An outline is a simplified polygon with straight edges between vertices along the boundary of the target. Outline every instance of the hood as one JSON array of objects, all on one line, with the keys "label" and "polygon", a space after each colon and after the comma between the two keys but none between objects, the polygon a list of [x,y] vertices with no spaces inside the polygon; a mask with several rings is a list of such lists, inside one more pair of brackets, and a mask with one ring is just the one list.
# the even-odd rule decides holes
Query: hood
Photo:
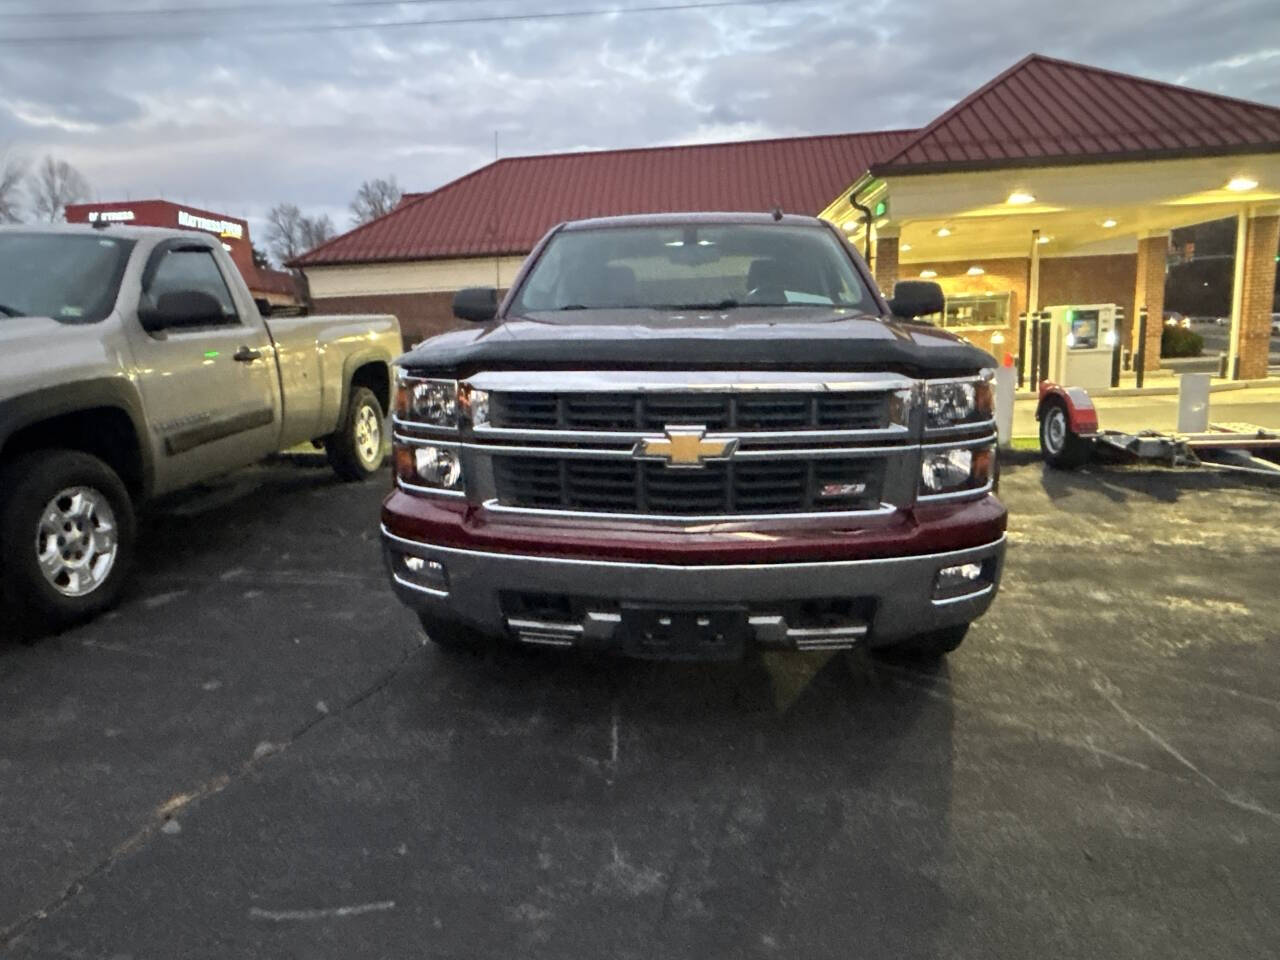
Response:
[{"label": "hood", "polygon": [[483,369],[605,369],[752,369],[833,369],[895,372],[918,377],[963,375],[997,365],[992,356],[952,334],[926,324],[909,323],[841,310],[742,308],[726,312],[674,313],[667,311],[617,310],[535,313],[480,327],[447,333],[425,341],[397,361],[400,366],[422,372],[465,376]]},{"label": "hood", "polygon": [[99,324],[70,324],[46,317],[26,316],[16,317],[0,316],[0,398],[22,394],[34,389],[59,385],[101,370],[117,371],[120,365],[108,356]]}]

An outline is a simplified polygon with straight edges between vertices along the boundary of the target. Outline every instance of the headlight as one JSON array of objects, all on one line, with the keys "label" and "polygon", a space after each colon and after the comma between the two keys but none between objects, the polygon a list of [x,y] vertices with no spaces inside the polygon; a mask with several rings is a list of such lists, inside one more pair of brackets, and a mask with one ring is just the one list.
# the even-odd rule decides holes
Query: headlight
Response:
[{"label": "headlight", "polygon": [[401,377],[397,395],[396,410],[398,418],[404,421],[444,427],[456,427],[458,422],[458,385],[457,381]]},{"label": "headlight", "polygon": [[461,492],[463,488],[463,469],[458,449],[436,445],[411,446],[406,444],[397,444],[394,451],[397,477],[403,482],[410,485],[435,489]]},{"label": "headlight", "polygon": [[927,427],[931,429],[945,428],[990,419],[993,411],[993,397],[991,383],[985,379],[933,382],[927,384],[926,393]]},{"label": "headlight", "polygon": [[464,382],[459,388],[458,401],[461,413],[474,426],[487,424],[489,420],[490,401],[488,392],[474,388]]},{"label": "headlight", "polygon": [[922,462],[921,483],[921,496],[928,496],[984,489],[990,482],[994,457],[992,448],[988,447],[960,448],[956,447],[931,451],[926,449]]},{"label": "headlight", "polygon": [[397,418],[404,422],[456,429],[462,420],[469,420],[473,424],[488,423],[489,396],[486,391],[473,389],[467,384],[451,380],[418,378],[402,376],[399,382],[396,405]]},{"label": "headlight", "polygon": [[890,394],[889,403],[889,423],[903,427],[910,427],[911,415],[915,395],[912,389],[897,390]]}]

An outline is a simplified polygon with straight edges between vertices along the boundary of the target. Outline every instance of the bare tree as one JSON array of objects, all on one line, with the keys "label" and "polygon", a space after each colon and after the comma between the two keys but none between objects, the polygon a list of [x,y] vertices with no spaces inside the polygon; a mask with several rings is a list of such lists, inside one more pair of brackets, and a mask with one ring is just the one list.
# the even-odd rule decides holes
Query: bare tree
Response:
[{"label": "bare tree", "polygon": [[39,221],[56,222],[64,218],[66,205],[88,200],[90,196],[90,187],[83,175],[67,161],[55,159],[52,155],[47,155],[28,180],[28,190],[33,211]]},{"label": "bare tree", "polygon": [[327,242],[336,236],[336,229],[330,217],[326,214],[322,214],[316,217],[303,217],[301,225],[301,235],[304,251],[313,249]]},{"label": "bare tree", "polygon": [[21,221],[21,185],[26,176],[27,168],[26,162],[18,157],[6,155],[0,161],[0,223],[15,223]]},{"label": "bare tree", "polygon": [[270,251],[280,263],[287,264],[301,255],[333,238],[337,234],[333,222],[326,213],[313,218],[303,214],[297,205],[292,203],[279,203],[270,210],[267,217],[267,244]]},{"label": "bare tree", "polygon": [[400,203],[403,193],[394,176],[387,178],[376,178],[362,183],[350,205],[354,225],[358,226],[378,218],[390,212]]}]

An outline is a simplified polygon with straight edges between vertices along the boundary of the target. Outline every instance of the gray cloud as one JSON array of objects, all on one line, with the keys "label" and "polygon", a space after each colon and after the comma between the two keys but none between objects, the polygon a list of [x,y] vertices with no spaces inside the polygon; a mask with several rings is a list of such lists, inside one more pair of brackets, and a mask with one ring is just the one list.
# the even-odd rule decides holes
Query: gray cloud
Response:
[{"label": "gray cloud", "polygon": [[[503,154],[919,126],[1032,50],[1266,102],[1280,103],[1280,8],[1271,0],[1174,0],[1127,4],[1089,0],[1051,5],[1009,0],[875,0],[869,4],[823,0],[776,6],[477,26],[365,29],[309,34],[261,33],[300,13],[266,5],[252,15],[5,22],[4,14],[46,11],[45,0],[11,0],[0,7],[0,37],[225,28],[233,31],[204,39],[61,45],[10,45],[0,48],[0,150],[64,156],[82,169],[101,199],[162,195],[258,219],[273,202],[287,199],[346,224],[346,201],[365,177],[393,174],[409,189],[429,189],[491,160],[496,129]],[[305,12],[306,21],[401,19],[606,5],[606,0],[488,1]],[[176,0],[78,0],[80,8],[173,7]]]}]

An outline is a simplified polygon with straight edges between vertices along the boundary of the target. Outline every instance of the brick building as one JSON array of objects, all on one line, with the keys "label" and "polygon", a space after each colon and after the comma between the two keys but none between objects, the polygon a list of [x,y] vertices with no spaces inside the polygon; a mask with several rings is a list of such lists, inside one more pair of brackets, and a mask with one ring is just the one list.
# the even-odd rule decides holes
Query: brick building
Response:
[{"label": "brick building", "polygon": [[219,236],[223,245],[240,271],[254,298],[276,307],[296,306],[300,302],[293,275],[287,272],[259,267],[255,264],[248,223],[244,220],[164,200],[139,200],[67,205],[65,217],[68,223],[104,221],[124,223],[131,225],[189,229]]},{"label": "brick building", "polygon": [[1265,376],[1280,216],[1280,109],[1032,54],[921,129],[721,144],[505,158],[431,192],[409,195],[395,210],[306,254],[299,261],[319,310],[395,312],[412,341],[451,327],[451,294],[465,285],[507,286],[539,236],[560,220],[629,213],[695,210],[783,210],[823,216],[844,227],[852,244],[867,250],[879,283],[888,292],[899,278],[936,278],[949,298],[944,324],[995,353],[1017,352],[1018,314],[1056,304],[1114,302],[1124,307],[1131,347],[1139,307],[1149,310],[1147,368],[1157,367],[1170,230],[1231,215],[1239,224],[1233,303],[1232,349],[1241,378]]}]

